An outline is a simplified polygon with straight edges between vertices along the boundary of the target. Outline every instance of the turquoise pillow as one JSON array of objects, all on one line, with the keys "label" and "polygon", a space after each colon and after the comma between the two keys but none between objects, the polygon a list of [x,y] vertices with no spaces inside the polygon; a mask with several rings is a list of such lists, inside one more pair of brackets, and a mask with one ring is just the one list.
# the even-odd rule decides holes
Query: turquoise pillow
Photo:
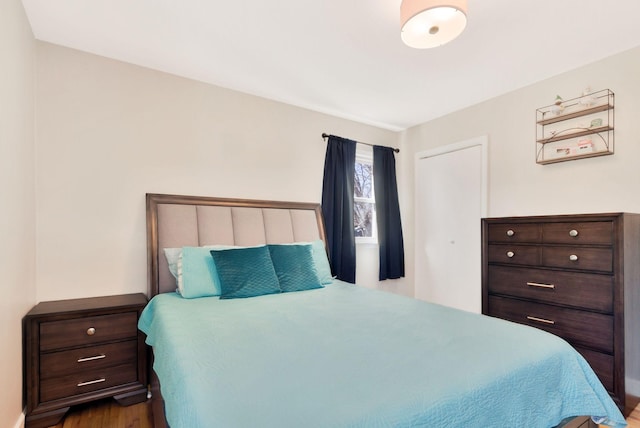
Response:
[{"label": "turquoise pillow", "polygon": [[312,245],[286,245],[268,245],[269,250],[275,271],[282,291],[285,292],[291,292],[322,288],[323,286],[318,277],[312,253]]},{"label": "turquoise pillow", "polygon": [[316,240],[311,243],[312,247],[312,253],[314,261],[318,276],[320,280],[321,284],[326,285],[333,283],[333,278],[325,247],[324,241],[320,240]]},{"label": "turquoise pillow", "polygon": [[194,298],[212,296],[219,296],[221,292],[220,280],[210,253],[211,248],[203,247],[182,247],[178,263],[178,270],[179,274],[177,280],[178,290],[182,297],[187,298]]},{"label": "turquoise pillow", "polygon": [[278,280],[270,255],[269,249],[265,246],[210,251],[220,280],[221,291],[220,298],[225,299],[254,297],[269,294],[280,293],[281,289]]}]

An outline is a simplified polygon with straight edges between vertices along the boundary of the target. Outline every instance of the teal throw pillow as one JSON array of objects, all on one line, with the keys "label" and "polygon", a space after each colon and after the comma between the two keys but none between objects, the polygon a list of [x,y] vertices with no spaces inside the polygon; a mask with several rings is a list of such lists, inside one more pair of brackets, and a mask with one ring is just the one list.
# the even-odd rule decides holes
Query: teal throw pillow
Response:
[{"label": "teal throw pillow", "polygon": [[270,245],[268,246],[275,271],[282,291],[285,292],[290,292],[307,290],[321,288],[323,287],[318,277],[312,253],[312,245]]},{"label": "teal throw pillow", "polygon": [[266,246],[254,247],[220,250],[210,250],[220,281],[221,289],[220,299],[244,298],[272,294],[282,292],[271,259],[269,250]]}]

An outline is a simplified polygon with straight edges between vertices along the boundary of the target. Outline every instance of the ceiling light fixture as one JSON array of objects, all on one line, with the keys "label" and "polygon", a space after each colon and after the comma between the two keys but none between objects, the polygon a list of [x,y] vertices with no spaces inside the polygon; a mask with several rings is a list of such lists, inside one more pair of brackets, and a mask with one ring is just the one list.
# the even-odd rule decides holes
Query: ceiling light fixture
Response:
[{"label": "ceiling light fixture", "polygon": [[466,26],[467,0],[403,0],[401,4],[401,37],[404,43],[411,47],[420,49],[431,48],[443,45],[451,41],[461,34]]}]

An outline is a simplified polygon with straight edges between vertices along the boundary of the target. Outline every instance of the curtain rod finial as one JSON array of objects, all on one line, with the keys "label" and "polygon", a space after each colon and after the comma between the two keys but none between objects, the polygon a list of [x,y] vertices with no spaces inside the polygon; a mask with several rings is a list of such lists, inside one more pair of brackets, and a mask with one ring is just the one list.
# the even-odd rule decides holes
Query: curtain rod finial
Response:
[{"label": "curtain rod finial", "polygon": [[325,139],[329,137],[329,134],[323,133],[322,134],[322,138]]}]

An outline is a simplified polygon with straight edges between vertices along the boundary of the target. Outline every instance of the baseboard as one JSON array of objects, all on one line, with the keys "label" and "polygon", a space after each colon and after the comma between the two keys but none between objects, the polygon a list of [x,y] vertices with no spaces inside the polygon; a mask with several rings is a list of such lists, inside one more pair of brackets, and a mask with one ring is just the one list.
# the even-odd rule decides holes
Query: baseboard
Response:
[{"label": "baseboard", "polygon": [[14,426],[14,428],[24,428],[25,424],[25,415],[23,411],[18,418]]}]

